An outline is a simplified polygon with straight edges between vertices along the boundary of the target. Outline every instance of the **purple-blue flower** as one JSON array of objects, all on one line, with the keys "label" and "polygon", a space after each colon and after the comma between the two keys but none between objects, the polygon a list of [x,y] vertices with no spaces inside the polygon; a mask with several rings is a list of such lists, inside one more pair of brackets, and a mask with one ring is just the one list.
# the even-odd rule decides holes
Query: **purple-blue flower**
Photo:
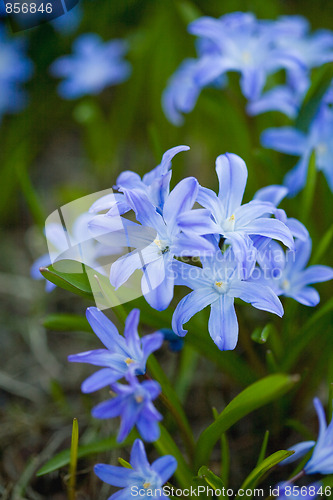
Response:
[{"label": "purple-blue flower", "polygon": [[111,485],[124,489],[110,496],[108,500],[127,500],[136,494],[141,498],[168,498],[163,492],[162,487],[174,473],[177,467],[177,461],[173,456],[167,455],[159,458],[150,465],[147,458],[143,443],[140,439],[135,439],[132,449],[130,460],[131,469],[103,464],[99,464],[95,465],[94,470],[95,474],[103,481]]},{"label": "purple-blue flower", "polygon": [[307,441],[298,443],[289,449],[295,452],[294,454],[283,461],[282,464],[290,463],[305,455],[309,451],[313,448],[313,452],[311,457],[304,467],[305,474],[312,474],[319,473],[324,475],[333,473],[333,419],[327,427],[325,413],[323,407],[319,399],[315,398],[313,402],[316,410],[319,422],[319,433],[317,441]]},{"label": "purple-blue flower", "polygon": [[257,99],[249,103],[247,107],[248,114],[257,114],[269,111],[279,111],[294,119],[311,84],[311,69],[333,60],[333,32],[328,30],[319,30],[310,35],[310,27],[308,22],[304,17],[298,16],[282,16],[270,27],[275,34],[276,46],[291,56],[301,64],[288,68],[286,78],[286,84],[275,86],[264,93]]},{"label": "purple-blue flower", "polygon": [[14,113],[22,109],[26,101],[25,93],[20,86],[27,81],[31,76],[33,72],[33,64],[25,54],[24,42],[20,39],[11,38],[3,26],[0,26],[0,122],[3,115],[7,113]]},{"label": "purple-blue flower", "polygon": [[186,211],[179,215],[178,222],[183,231],[189,234],[195,233],[201,235],[213,234],[225,238],[225,243],[231,245],[236,256],[239,261],[251,265],[250,255],[255,259],[255,249],[251,236],[262,236],[279,240],[289,248],[293,248],[293,237],[287,226],[281,220],[266,217],[276,212],[276,207],[270,202],[257,199],[242,205],[242,200],[247,180],[247,168],[245,163],[238,155],[227,153],[218,157],[216,161],[216,171],[219,182],[219,194],[217,195],[211,190],[203,187],[199,188],[197,200],[205,209]]},{"label": "purple-blue flower", "polygon": [[261,137],[262,146],[284,153],[291,155],[299,156],[300,159],[293,169],[285,176],[284,183],[287,187],[291,196],[295,195],[305,186],[306,182],[309,161],[312,150],[315,152],[316,167],[324,173],[330,188],[333,192],[333,143],[332,139],[333,133],[333,110],[328,106],[323,104],[320,108],[311,125],[307,134],[295,128],[291,127],[272,128],[264,131]]},{"label": "purple-blue flower", "polygon": [[209,305],[211,309],[208,326],[209,334],[220,350],[231,350],[236,347],[238,336],[238,324],[233,299],[238,298],[251,304],[258,309],[264,310],[282,316],[283,312],[282,304],[275,293],[268,286],[248,281],[251,271],[240,266],[239,262],[234,256],[231,247],[223,253],[218,248],[215,255],[207,257],[201,259],[202,268],[177,261],[174,265],[174,270],[177,284],[187,286],[193,290],[190,294],[184,297],[177,306],[172,319],[172,328],[177,335],[183,336],[188,332],[182,327],[194,315]]},{"label": "purple-blue flower", "polygon": [[310,237],[304,240],[296,239],[294,251],[284,252],[280,245],[272,241],[258,254],[258,260],[262,274],[261,283],[265,283],[272,288],[277,295],[290,297],[302,304],[309,306],[315,306],[320,302],[320,297],[317,291],[309,285],[333,279],[333,269],[327,266],[321,265],[306,266],[310,258],[312,245]]},{"label": "purple-blue flower", "polygon": [[156,441],[160,435],[160,431],[158,423],[163,417],[155,408],[152,402],[161,393],[161,388],[159,384],[152,380],[146,380],[140,383],[135,376],[129,374],[126,378],[130,385],[116,384],[111,384],[111,390],[117,395],[113,398],[103,402],[94,407],[92,411],[92,415],[97,418],[104,419],[121,416],[121,424],[117,440],[118,442],[122,442],[128,435],[135,425],[144,441],[151,442]]},{"label": "purple-blue flower", "polygon": [[66,99],[75,99],[90,94],[95,95],[100,93],[107,87],[121,83],[129,77],[131,69],[130,64],[122,58],[128,50],[128,46],[126,42],[122,40],[112,40],[104,43],[97,34],[91,33],[82,35],[76,39],[73,45],[73,54],[68,56],[63,56],[54,61],[50,68],[53,75],[65,79],[60,84],[58,88],[59,94]]},{"label": "purple-blue flower", "polygon": [[68,361],[87,363],[104,367],[92,375],[85,380],[82,385],[82,391],[87,393],[95,391],[113,383],[130,373],[138,375],[145,373],[146,367],[146,361],[150,354],[161,347],[163,340],[163,335],[159,333],[148,335],[140,339],[137,331],[139,320],[140,311],[134,308],[129,314],[125,322],[124,337],[120,335],[116,327],[100,310],[95,307],[91,307],[87,309],[86,316],[93,330],[105,346],[105,349],[98,349],[68,356]]}]

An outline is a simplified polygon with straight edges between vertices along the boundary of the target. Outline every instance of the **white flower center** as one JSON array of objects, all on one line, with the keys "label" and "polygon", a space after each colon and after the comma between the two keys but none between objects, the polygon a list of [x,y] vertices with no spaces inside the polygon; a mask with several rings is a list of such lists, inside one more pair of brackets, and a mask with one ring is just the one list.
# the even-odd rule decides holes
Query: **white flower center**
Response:
[{"label": "white flower center", "polygon": [[246,64],[250,64],[251,63],[253,59],[252,54],[248,51],[244,51],[241,56],[242,61]]},{"label": "white flower center", "polygon": [[167,241],[156,238],[153,242],[156,244],[159,249],[161,255],[169,251],[169,246]]},{"label": "white flower center", "polygon": [[282,283],[282,288],[286,291],[288,291],[290,288],[290,283],[286,278]]},{"label": "white flower center", "polygon": [[228,283],[221,281],[215,281],[214,285],[214,289],[219,293],[221,294],[226,293],[226,292],[228,289]]}]

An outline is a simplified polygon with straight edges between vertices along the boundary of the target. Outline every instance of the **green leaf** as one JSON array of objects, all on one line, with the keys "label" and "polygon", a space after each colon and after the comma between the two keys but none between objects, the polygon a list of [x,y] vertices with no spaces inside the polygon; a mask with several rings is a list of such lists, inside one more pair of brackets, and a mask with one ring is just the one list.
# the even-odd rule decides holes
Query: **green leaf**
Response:
[{"label": "green leaf", "polygon": [[41,274],[48,280],[58,286],[66,290],[88,299],[93,300],[93,295],[88,276],[85,268],[86,266],[76,261],[70,260],[63,260],[58,262],[54,265],[40,268]]},{"label": "green leaf", "polygon": [[[130,443],[130,439],[128,439],[123,442],[119,444],[116,440],[116,438],[112,436],[102,440],[94,441],[91,443],[79,446],[77,455],[79,459],[87,456],[108,451],[110,450],[124,447]],[[36,476],[41,476],[57,470],[69,464],[70,460],[70,448],[62,451],[49,460],[46,464],[39,469]]]},{"label": "green leaf", "polygon": [[264,460],[267,448],[269,436],[269,432],[270,431],[266,430],[261,448],[258,459],[257,464],[258,467],[263,461]]},{"label": "green leaf", "polygon": [[333,78],[333,63],[327,63],[320,67],[316,72],[310,87],[303,101],[303,103],[296,121],[296,128],[306,132],[308,129],[310,124],[320,105],[322,99],[329,87]]},{"label": "green leaf", "polygon": [[70,453],[69,475],[68,492],[68,496],[69,500],[75,500],[75,495],[76,475],[78,455],[78,449],[79,433],[78,422],[76,418],[73,419],[72,434]]},{"label": "green leaf", "polygon": [[333,237],[333,225],[331,225],[331,226],[320,240],[319,244],[316,245],[316,248],[312,258],[311,259],[310,264],[313,265],[320,263],[323,257],[331,246],[332,241]]},{"label": "green leaf", "polygon": [[297,376],[290,376],[283,374],[275,374],[264,378],[248,387],[235,397],[212,424],[202,432],[197,442],[195,456],[195,467],[198,468],[203,464],[207,464],[212,450],[219,437],[235,423],[246,415],[259,408],[279,398],[291,389],[299,379]]},{"label": "green leaf", "polygon": [[[311,315],[311,316],[305,324],[300,330],[300,333],[297,338],[297,342],[293,342],[286,354],[282,364],[282,369],[288,371],[290,370],[292,366],[296,363],[302,353],[304,349],[308,347],[309,342],[313,340],[318,334],[318,326],[317,324],[320,319],[333,310],[333,298],[331,298],[315,313]],[[314,324],[316,326],[314,329]]]},{"label": "green leaf", "polygon": [[215,490],[224,488],[225,486],[222,480],[217,476],[206,466],[202,466],[199,470],[198,472],[198,476],[206,481],[208,485],[212,487]]},{"label": "green leaf", "polygon": [[230,451],[227,436],[224,432],[221,437],[221,453],[222,457],[221,464],[221,477],[223,482],[227,487],[228,485],[229,480],[230,462]]},{"label": "green leaf", "polygon": [[47,316],[43,321],[43,325],[47,328],[52,330],[61,331],[83,331],[92,333],[92,329],[89,324],[86,318],[82,316],[73,314],[62,314],[52,314]]},{"label": "green leaf", "polygon": [[[263,476],[279,463],[283,460],[290,456],[295,452],[292,451],[280,450],[268,457],[259,464],[249,475],[242,484],[240,489],[245,490],[251,489],[255,487]],[[244,498],[241,495],[237,495],[236,499]],[[249,498],[253,497],[247,494],[245,498]]]},{"label": "green leaf", "polygon": [[180,16],[187,25],[199,17],[203,15],[196,5],[187,0],[183,0],[175,3],[175,5],[178,11]]}]

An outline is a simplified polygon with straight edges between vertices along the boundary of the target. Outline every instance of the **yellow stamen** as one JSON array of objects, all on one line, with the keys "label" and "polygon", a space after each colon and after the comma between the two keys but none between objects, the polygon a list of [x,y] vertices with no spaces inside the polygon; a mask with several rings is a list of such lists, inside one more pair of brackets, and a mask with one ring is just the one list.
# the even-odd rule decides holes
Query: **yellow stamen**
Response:
[{"label": "yellow stamen", "polygon": [[152,484],[148,482],[145,482],[143,485],[143,486],[145,489],[150,488],[148,487]]},{"label": "yellow stamen", "polygon": [[144,398],[142,397],[144,396],[139,395],[134,397],[136,398],[135,399],[137,403],[142,403]]},{"label": "yellow stamen", "polygon": [[229,220],[231,221],[235,221],[235,215],[234,214],[230,216]]},{"label": "yellow stamen", "polygon": [[128,358],[125,359],[125,363],[128,365],[135,363],[136,362],[132,359],[128,357]]},{"label": "yellow stamen", "polygon": [[223,286],[223,282],[221,281],[217,281],[216,280],[215,285],[220,288]]}]

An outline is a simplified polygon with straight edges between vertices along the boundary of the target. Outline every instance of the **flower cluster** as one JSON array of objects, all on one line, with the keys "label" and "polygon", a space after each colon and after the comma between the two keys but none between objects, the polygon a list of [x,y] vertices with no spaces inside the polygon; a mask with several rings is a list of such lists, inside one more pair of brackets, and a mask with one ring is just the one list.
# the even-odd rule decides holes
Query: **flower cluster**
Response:
[{"label": "flower cluster", "polygon": [[[293,298],[303,304],[314,306],[319,302],[318,293],[308,284],[333,279],[333,269],[323,266],[312,266],[304,271],[311,249],[311,241],[307,230],[298,220],[288,218],[284,210],[276,207],[287,193],[287,189],[281,186],[270,186],[259,191],[251,202],[241,203],[247,180],[247,169],[243,160],[236,155],[227,153],[218,157],[216,161],[216,171],[219,183],[219,194],[199,185],[194,177],[183,179],[170,191],[171,161],[175,154],[189,148],[180,146],[166,152],[160,165],[141,178],[133,172],[122,172],[117,181],[118,194],[107,195],[96,201],[90,211],[96,215],[88,225],[93,235],[102,243],[110,245],[121,220],[127,235],[127,246],[135,249],[117,259],[111,266],[110,282],[116,289],[124,284],[136,270],[142,269],[141,291],[150,305],[157,310],[167,309],[173,297],[175,284],[186,286],[194,290],[179,302],[173,315],[172,328],[177,335],[183,336],[187,333],[182,326],[197,312],[210,305],[211,309],[208,327],[211,337],[221,350],[234,349],[237,343],[238,325],[233,299],[238,298],[251,304],[256,308],[282,316],[283,308],[278,296],[285,295]],[[123,216],[132,210],[137,222],[130,221]],[[202,208],[192,209],[195,203],[201,204]]]},{"label": "flower cluster", "polygon": [[75,99],[89,94],[96,95],[106,88],[112,85],[116,85],[126,80],[129,76],[131,69],[129,63],[122,59],[128,49],[127,43],[122,40],[114,40],[104,43],[97,34],[92,33],[82,35],[76,39],[73,45],[73,55],[69,56],[63,56],[54,61],[51,67],[51,72],[54,76],[66,79],[60,84],[58,89],[61,96],[66,99]]},{"label": "flower cluster", "polygon": [[31,77],[33,70],[33,64],[25,55],[25,50],[24,43],[19,39],[11,39],[4,26],[0,25],[0,122],[3,115],[7,113],[14,113],[20,110],[24,107],[26,100],[25,94],[20,85],[24,83]]},{"label": "flower cluster", "polygon": [[[87,319],[93,330],[105,346],[105,349],[99,349],[68,356],[69,361],[85,363],[103,367],[83,382],[82,391],[86,393],[93,392],[106,386],[110,386],[116,397],[97,405],[91,413],[97,418],[111,418],[121,416],[121,425],[117,441],[123,441],[132,429],[136,425],[142,437],[147,441],[155,441],[159,436],[158,422],[162,417],[153,406],[152,401],[160,394],[160,385],[154,381],[147,380],[140,383],[136,376],[145,374],[147,359],[151,353],[161,347],[163,340],[163,335],[159,333],[147,335],[141,340],[137,331],[140,313],[137,309],[132,310],[126,319],[124,337],[120,335],[114,324],[96,307],[89,307],[86,314]],[[115,382],[123,378],[127,379],[128,385],[123,385]]]}]

